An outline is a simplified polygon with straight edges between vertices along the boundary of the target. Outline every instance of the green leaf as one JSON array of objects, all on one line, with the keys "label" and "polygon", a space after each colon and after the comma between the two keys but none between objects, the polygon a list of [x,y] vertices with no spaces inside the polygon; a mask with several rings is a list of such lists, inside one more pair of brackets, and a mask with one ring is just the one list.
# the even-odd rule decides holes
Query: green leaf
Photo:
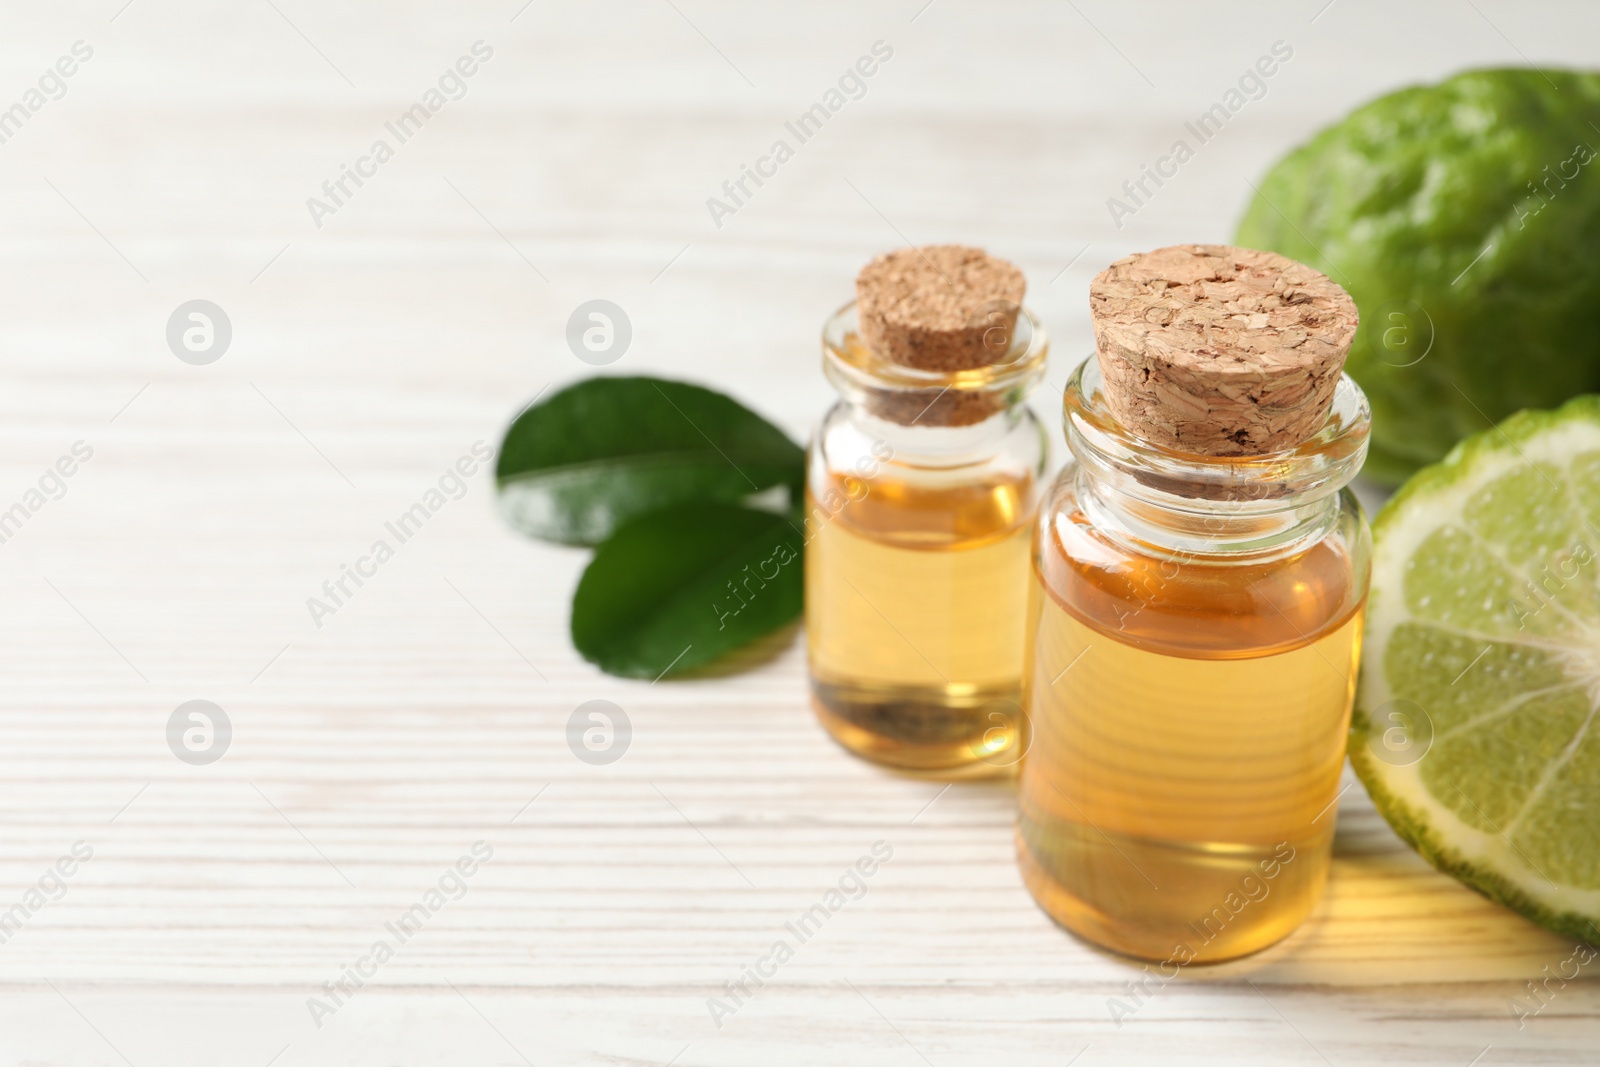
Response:
[{"label": "green leaf", "polygon": [[596,544],[634,517],[688,500],[738,501],[776,485],[789,485],[794,498],[803,480],[804,451],[778,428],[723,394],[691,384],[648,377],[600,377],[578,382],[522,412],[508,429],[500,449],[497,470],[502,514],[513,527],[538,538],[572,544]]},{"label": "green leaf", "polygon": [[718,502],[693,502],[674,506],[633,519],[601,545],[583,575],[574,597],[570,628],[574,645],[584,657],[610,674],[648,679],[685,673],[798,619],[803,603],[802,535],[786,516]]}]

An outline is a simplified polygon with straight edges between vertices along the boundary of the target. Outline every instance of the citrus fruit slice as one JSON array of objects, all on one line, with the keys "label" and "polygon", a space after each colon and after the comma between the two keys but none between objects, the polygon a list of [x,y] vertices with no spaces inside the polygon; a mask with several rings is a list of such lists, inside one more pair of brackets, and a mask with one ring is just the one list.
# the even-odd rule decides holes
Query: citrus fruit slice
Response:
[{"label": "citrus fruit slice", "polygon": [[1398,833],[1438,868],[1544,926],[1580,939],[1600,940],[1600,626],[1600,397],[1584,395],[1554,411],[1522,412],[1458,445],[1445,460],[1418,473],[1381,511],[1374,524],[1373,583],[1368,615],[1368,644],[1352,724],[1350,758],[1378,808]]}]

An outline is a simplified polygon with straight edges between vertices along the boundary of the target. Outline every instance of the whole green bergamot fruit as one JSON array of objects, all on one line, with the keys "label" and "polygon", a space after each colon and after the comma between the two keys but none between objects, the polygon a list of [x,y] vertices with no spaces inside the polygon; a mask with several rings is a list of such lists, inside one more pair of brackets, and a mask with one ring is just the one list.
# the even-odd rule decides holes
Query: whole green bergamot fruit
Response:
[{"label": "whole green bergamot fruit", "polygon": [[1435,85],[1404,89],[1368,103],[1284,157],[1262,181],[1239,227],[1236,244],[1275,251],[1316,267],[1345,286],[1357,302],[1362,320],[1346,367],[1370,397],[1374,417],[1367,475],[1393,483],[1442,458],[1454,443],[1520,409],[1554,407],[1573,395],[1600,389],[1600,74],[1516,68],[1469,71]]}]

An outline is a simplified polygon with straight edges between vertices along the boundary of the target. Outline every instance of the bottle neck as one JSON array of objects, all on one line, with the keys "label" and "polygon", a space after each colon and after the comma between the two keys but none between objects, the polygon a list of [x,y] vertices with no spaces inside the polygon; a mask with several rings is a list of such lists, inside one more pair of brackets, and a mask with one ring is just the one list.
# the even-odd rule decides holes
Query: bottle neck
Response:
[{"label": "bottle neck", "polygon": [[887,441],[906,452],[932,456],[998,449],[1025,417],[1024,399],[1044,374],[1049,345],[1043,327],[1027,309],[1020,309],[1006,351],[985,365],[958,370],[929,370],[898,364],[882,357],[867,345],[859,332],[856,306],[852,302],[829,319],[823,330],[824,373],[840,394],[853,420],[871,437]]},{"label": "bottle neck", "polygon": [[883,443],[893,450],[893,454],[907,460],[914,459],[922,466],[963,466],[989,459],[1006,450],[1014,434],[1027,417],[1027,410],[1020,400],[979,421],[964,425],[925,425],[918,421],[903,422],[877,415],[871,402],[846,397],[841,404],[850,423],[864,438]]},{"label": "bottle neck", "polygon": [[1135,437],[1110,416],[1101,393],[1098,363],[1092,356],[1073,374],[1064,396],[1066,437],[1077,464],[1075,475],[1078,501],[1095,529],[1139,552],[1177,558],[1258,559],[1291,554],[1325,537],[1339,520],[1338,492],[1355,476],[1365,458],[1370,417],[1364,396],[1349,376],[1342,377],[1322,429],[1294,450],[1249,457],[1209,457],[1175,452]]},{"label": "bottle neck", "polygon": [[1257,561],[1291,554],[1326,537],[1336,526],[1340,509],[1336,492],[1310,499],[1287,499],[1280,507],[1235,509],[1232,502],[1188,498],[1180,494],[1166,494],[1169,499],[1153,500],[1146,493],[1132,492],[1096,474],[1080,462],[1076,471],[1076,498],[1093,527],[1131,550],[1144,554],[1181,559],[1244,557]]}]

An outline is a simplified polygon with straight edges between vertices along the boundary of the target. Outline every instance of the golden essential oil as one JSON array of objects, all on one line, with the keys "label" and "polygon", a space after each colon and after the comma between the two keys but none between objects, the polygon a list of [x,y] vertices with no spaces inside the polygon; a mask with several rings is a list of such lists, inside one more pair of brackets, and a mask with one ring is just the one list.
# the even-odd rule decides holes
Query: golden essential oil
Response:
[{"label": "golden essential oil", "polygon": [[1033,735],[1019,785],[1019,850],[1025,882],[1048,913],[1093,941],[1130,955],[1163,960],[1182,944],[1193,963],[1231,958],[1261,949],[1293,931],[1312,910],[1326,876],[1360,640],[1361,612],[1352,598],[1353,563],[1338,544],[1322,542],[1289,558],[1260,564],[1131,558],[1091,545],[1094,536],[1079,512],[1056,523],[1042,545],[1033,578],[1029,643],[1034,652],[1024,695]]},{"label": "golden essential oil", "polygon": [[[814,531],[806,551],[806,589],[813,698],[818,716],[833,736],[854,752],[903,769],[948,772],[966,768],[981,774],[1006,764],[1017,740],[1034,494],[1031,478],[1002,478],[989,483],[923,487],[903,479],[879,477],[859,500],[851,500]],[[822,510],[816,498],[809,497],[808,515]]]}]

